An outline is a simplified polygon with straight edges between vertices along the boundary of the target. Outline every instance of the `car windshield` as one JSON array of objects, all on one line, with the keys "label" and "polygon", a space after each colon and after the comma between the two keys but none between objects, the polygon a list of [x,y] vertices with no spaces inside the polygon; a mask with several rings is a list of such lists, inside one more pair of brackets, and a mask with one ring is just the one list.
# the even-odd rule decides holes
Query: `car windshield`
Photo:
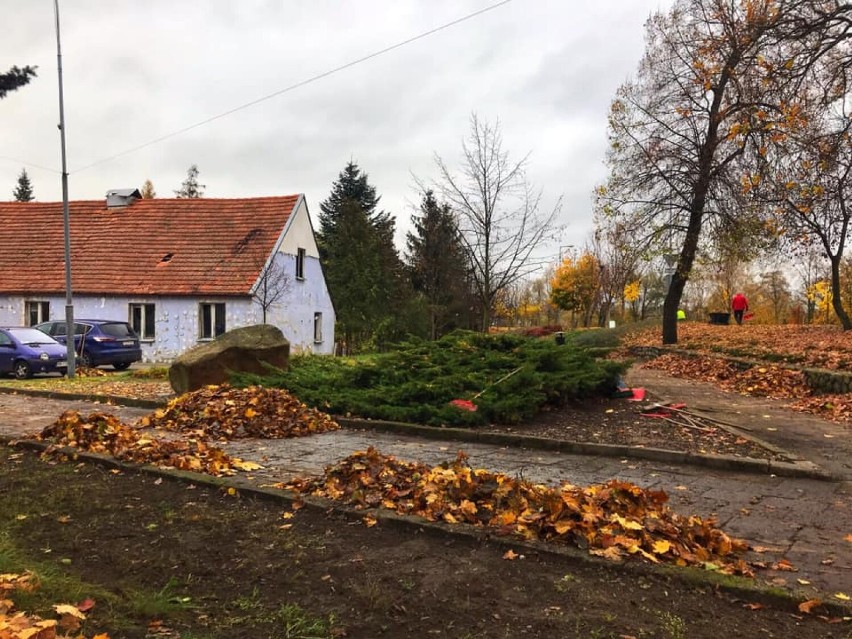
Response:
[{"label": "car windshield", "polygon": [[34,328],[11,328],[7,330],[15,339],[24,344],[54,344],[56,341],[44,333]]},{"label": "car windshield", "polygon": [[120,338],[134,338],[135,336],[130,326],[126,323],[120,322],[110,323],[102,324],[101,327],[102,332],[108,335]]}]

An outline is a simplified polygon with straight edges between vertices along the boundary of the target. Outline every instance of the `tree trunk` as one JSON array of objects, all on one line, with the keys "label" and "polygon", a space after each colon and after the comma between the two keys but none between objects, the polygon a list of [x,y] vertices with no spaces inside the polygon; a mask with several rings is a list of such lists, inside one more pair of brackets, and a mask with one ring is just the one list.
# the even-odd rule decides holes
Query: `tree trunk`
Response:
[{"label": "tree trunk", "polygon": [[697,186],[693,209],[691,214],[683,247],[664,302],[663,313],[663,331],[662,338],[663,344],[677,344],[677,313],[685,286],[692,268],[696,254],[702,226],[704,211],[704,204],[710,179],[700,180]]},{"label": "tree trunk", "polygon": [[832,304],[835,312],[841,324],[844,331],[852,330],[852,321],[843,306],[840,283],[840,254],[831,257]]}]

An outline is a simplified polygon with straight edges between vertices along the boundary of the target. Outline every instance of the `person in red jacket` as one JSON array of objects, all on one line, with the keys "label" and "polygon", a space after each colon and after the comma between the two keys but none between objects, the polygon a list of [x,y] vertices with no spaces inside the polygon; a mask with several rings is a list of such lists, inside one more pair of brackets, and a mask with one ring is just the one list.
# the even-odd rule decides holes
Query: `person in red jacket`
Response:
[{"label": "person in red jacket", "polygon": [[738,325],[742,324],[744,313],[749,309],[747,299],[740,291],[732,297],[731,307],[733,311],[734,317]]}]

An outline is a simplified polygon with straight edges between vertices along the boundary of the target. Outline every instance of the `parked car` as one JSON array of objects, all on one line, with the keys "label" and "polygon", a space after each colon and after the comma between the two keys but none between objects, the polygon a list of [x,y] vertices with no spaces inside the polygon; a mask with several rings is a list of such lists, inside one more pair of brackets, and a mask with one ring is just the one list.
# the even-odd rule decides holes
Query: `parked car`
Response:
[{"label": "parked car", "polygon": [[11,373],[18,379],[27,379],[35,373],[58,373],[64,375],[67,371],[66,346],[59,343],[51,337],[31,327],[8,327],[0,329],[0,373],[5,374]]},{"label": "parked car", "polygon": [[[127,322],[95,319],[95,320],[82,319],[75,321],[75,347],[78,365],[85,367],[93,367],[110,364],[117,370],[125,370],[133,363],[143,359],[138,336]],[[66,340],[66,321],[56,320],[36,325],[35,328],[64,344]]]}]

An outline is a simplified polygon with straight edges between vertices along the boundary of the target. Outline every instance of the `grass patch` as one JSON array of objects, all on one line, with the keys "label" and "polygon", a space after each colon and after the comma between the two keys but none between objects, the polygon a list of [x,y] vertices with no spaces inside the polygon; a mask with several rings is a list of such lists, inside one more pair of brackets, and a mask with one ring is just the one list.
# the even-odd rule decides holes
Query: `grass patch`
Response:
[{"label": "grass patch", "polygon": [[[490,422],[516,423],[534,415],[546,405],[558,405],[571,400],[609,393],[614,389],[624,364],[597,359],[588,349],[571,339],[563,346],[548,338],[538,339],[515,334],[488,335],[458,331],[433,342],[414,340],[400,345],[390,352],[349,358],[306,356],[293,357],[289,371],[276,371],[264,376],[239,374],[233,378],[237,385],[259,384],[287,389],[307,404],[332,413],[432,425],[471,426]],[[463,410],[449,404],[454,399],[473,400],[477,406],[476,413]]]}]

